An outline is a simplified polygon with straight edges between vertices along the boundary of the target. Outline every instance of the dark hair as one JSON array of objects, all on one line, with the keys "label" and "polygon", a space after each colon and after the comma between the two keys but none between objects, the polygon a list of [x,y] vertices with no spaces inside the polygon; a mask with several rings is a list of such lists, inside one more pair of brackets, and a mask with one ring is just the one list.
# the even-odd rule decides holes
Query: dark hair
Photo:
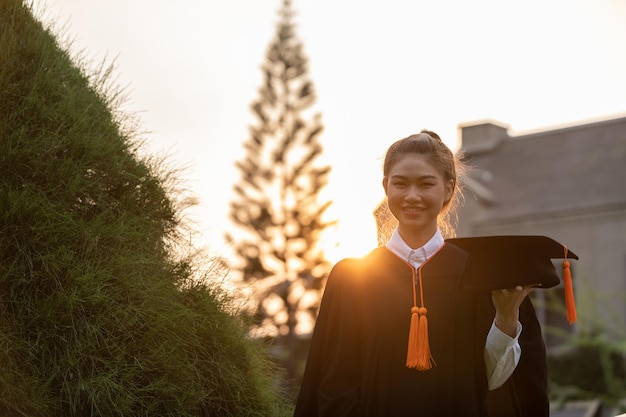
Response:
[{"label": "dark hair", "polygon": [[459,177],[463,174],[465,168],[460,155],[455,155],[441,139],[436,133],[428,130],[422,130],[420,133],[409,136],[403,139],[398,140],[389,147],[386,153],[383,166],[383,174],[386,179],[389,172],[399,159],[410,153],[415,153],[424,155],[429,157],[433,163],[439,170],[446,182],[453,180],[453,188],[451,197],[444,205],[438,219],[438,225],[444,237],[453,237],[455,233],[454,228],[455,224],[450,220],[453,216],[456,224],[456,208],[458,200],[457,195],[461,194]]}]

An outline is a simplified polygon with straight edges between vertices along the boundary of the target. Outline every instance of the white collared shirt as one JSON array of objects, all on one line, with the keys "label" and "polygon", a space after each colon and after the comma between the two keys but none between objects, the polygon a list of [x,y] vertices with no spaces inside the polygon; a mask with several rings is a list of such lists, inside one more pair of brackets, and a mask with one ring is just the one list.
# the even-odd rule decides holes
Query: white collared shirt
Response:
[{"label": "white collared shirt", "polygon": [[[511,376],[517,365],[521,356],[521,347],[518,340],[522,329],[521,323],[517,322],[517,333],[513,339],[496,327],[494,321],[488,334],[484,352],[489,388],[491,390],[498,388]],[[411,248],[402,238],[396,228],[386,246],[393,253],[417,269],[444,245],[444,239],[438,229],[425,246],[415,249]]]}]

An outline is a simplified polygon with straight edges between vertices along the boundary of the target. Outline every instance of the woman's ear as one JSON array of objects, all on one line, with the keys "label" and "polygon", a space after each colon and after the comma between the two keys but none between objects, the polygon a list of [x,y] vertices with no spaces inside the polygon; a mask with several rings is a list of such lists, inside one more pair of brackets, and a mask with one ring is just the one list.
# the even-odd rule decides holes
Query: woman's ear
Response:
[{"label": "woman's ear", "polygon": [[385,195],[387,195],[388,179],[387,177],[383,177],[382,181],[382,185],[384,189],[385,193]]},{"label": "woman's ear", "polygon": [[446,185],[446,195],[445,204],[448,204],[450,201],[453,195],[455,187],[455,180],[452,179],[448,181]]}]

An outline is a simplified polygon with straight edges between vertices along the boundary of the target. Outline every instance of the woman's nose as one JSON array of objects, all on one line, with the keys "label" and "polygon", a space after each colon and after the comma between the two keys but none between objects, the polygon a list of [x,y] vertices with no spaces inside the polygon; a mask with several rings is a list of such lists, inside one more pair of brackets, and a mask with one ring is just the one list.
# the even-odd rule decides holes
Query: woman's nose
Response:
[{"label": "woman's nose", "polygon": [[405,199],[410,200],[418,200],[421,198],[421,194],[418,187],[414,186],[410,186],[412,187],[408,187],[405,197]]}]

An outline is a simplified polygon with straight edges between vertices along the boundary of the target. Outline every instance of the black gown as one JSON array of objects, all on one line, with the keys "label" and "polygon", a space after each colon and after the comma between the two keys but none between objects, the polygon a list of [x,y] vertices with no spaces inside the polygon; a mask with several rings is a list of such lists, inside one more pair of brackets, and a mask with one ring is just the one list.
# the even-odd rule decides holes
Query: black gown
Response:
[{"label": "black gown", "polygon": [[344,416],[440,416],[444,417],[521,416],[543,417],[549,415],[545,352],[540,327],[530,300],[526,299],[520,308],[522,358],[513,375],[502,388],[489,392],[483,355],[486,338],[495,314],[490,293],[458,291],[458,283],[468,254],[453,245],[447,244],[424,265],[422,276],[424,303],[428,310],[430,350],[436,365],[431,370],[422,371],[406,368],[406,361],[411,309],[413,305],[412,268],[385,247],[377,248],[363,258],[345,259],[336,264],[328,279],[312,340],[307,363],[295,410],[294,417],[315,416],[339,417]]}]

